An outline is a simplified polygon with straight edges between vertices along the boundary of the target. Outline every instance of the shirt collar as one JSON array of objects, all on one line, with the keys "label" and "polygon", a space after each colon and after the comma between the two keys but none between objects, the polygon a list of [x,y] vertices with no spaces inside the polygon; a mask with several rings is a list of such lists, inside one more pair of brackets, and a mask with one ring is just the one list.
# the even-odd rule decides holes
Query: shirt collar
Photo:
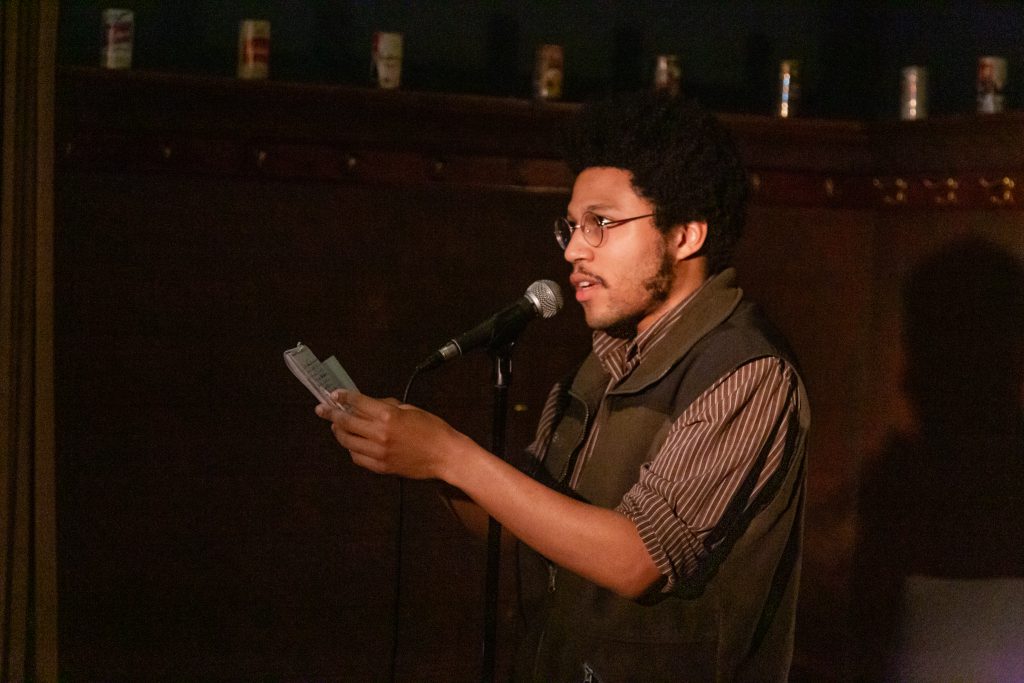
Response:
[{"label": "shirt collar", "polygon": [[601,330],[593,331],[592,348],[605,369],[616,383],[629,375],[642,361],[645,356],[665,337],[665,333],[680,317],[686,307],[712,278],[708,278],[683,301],[660,317],[647,329],[630,339],[621,339],[613,337]]}]

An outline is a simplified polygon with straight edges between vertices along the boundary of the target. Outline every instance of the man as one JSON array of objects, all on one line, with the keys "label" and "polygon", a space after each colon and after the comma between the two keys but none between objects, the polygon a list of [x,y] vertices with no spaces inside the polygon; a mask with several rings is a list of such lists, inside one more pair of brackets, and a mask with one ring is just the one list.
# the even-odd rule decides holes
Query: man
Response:
[{"label": "man", "polygon": [[524,599],[532,616],[516,664],[516,679],[538,681],[635,681],[785,680],[791,659],[799,562],[808,406],[802,384],[783,342],[753,305],[744,301],[728,264],[743,222],[747,179],[727,133],[714,118],[688,102],[643,92],[586,108],[569,140],[568,160],[576,177],[566,217],[556,222],[556,236],[573,270],[569,281],[594,333],[593,350],[571,380],[554,387],[530,450],[535,463],[529,476],[491,454],[435,416],[407,405],[342,392],[337,395],[350,411],[317,406],[354,462],[375,472],[441,480],[459,489],[529,548],[523,559]]}]

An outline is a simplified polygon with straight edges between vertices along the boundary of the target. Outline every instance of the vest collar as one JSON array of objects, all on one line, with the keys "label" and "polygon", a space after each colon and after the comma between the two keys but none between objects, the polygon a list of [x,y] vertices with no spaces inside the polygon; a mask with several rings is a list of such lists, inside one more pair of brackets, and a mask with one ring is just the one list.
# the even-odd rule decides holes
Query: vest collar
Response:
[{"label": "vest collar", "polygon": [[742,299],[742,291],[735,283],[735,269],[729,268],[712,277],[685,305],[678,319],[663,338],[646,350],[640,364],[619,384],[610,390],[608,394],[627,394],[641,391],[664,376],[698,341],[728,318]]}]

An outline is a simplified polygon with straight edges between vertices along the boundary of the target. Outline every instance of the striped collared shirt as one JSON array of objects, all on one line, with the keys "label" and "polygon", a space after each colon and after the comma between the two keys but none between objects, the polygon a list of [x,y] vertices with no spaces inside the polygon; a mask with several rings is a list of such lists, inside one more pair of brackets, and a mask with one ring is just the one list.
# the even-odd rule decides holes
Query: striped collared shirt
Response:
[{"label": "striped collared shirt", "polygon": [[[781,462],[787,440],[789,417],[800,410],[797,375],[793,367],[779,357],[764,357],[747,362],[715,382],[676,418],[656,456],[639,469],[638,479],[615,509],[633,521],[653,560],[666,579],[662,592],[668,592],[694,573],[710,551],[705,542],[722,517],[763,448],[770,440],[770,451],[748,500],[752,501]],[[631,340],[616,339],[600,331],[594,333],[593,350],[610,376],[606,393],[627,378],[665,337],[681,316],[692,296]],[[606,404],[603,400],[570,478],[570,485],[574,488],[607,422]],[[561,387],[555,387],[548,399],[530,453],[540,459],[555,425],[556,399]]]}]

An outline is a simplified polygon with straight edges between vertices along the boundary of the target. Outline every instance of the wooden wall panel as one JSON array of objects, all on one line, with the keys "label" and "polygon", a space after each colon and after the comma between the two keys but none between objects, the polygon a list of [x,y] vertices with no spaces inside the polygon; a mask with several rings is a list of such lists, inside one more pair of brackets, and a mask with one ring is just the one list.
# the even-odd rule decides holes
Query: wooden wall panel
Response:
[{"label": "wooden wall panel", "polygon": [[[398,628],[397,680],[469,681],[478,678],[484,563],[482,543],[468,537],[439,503],[430,485],[372,476],[347,462],[281,360],[281,351],[301,340],[323,356],[335,353],[367,393],[399,396],[414,365],[437,346],[516,298],[537,278],[564,281],[568,269],[549,234],[551,219],[564,211],[570,177],[558,159],[554,137],[576,107],[508,100],[75,69],[61,72],[57,188],[57,315],[61,666],[68,679],[260,679],[387,680]],[[857,670],[849,634],[850,576],[860,472],[893,428],[911,423],[900,385],[900,288],[913,265],[958,234],[977,232],[1024,258],[1016,178],[1024,176],[1024,162],[1007,141],[1020,138],[1024,117],[1012,114],[983,119],[871,124],[726,115],[751,168],[752,202],[748,231],[737,256],[741,284],[788,333],[804,369],[813,407],[805,560],[794,681],[850,680]],[[578,307],[571,300],[557,317],[530,325],[515,352],[507,450],[516,452],[528,443],[547,389],[585,353],[590,341]],[[476,353],[418,379],[409,400],[441,415],[484,445],[490,441],[491,363]],[[515,606],[504,594],[501,645],[507,644]]]},{"label": "wooden wall panel", "polygon": [[790,340],[802,368],[812,408],[812,428],[809,447],[808,492],[804,561],[797,636],[801,645],[796,655],[796,670],[805,672],[806,680],[826,680],[843,659],[848,637],[844,616],[850,598],[846,581],[855,525],[854,512],[857,468],[863,447],[863,429],[869,401],[865,376],[870,335],[871,304],[874,276],[871,265],[875,226],[872,212],[849,210],[759,208],[753,211],[736,261],[746,293],[763,305]]},{"label": "wooden wall panel", "polygon": [[[857,500],[862,474],[894,435],[912,433],[916,425],[913,406],[904,388],[906,357],[903,334],[903,291],[914,269],[942,249],[965,238],[981,238],[1024,264],[1024,224],[1016,211],[852,211],[756,207],[737,259],[746,292],[763,303],[791,339],[804,370],[813,409],[808,486],[809,492],[803,579],[798,622],[798,646],[794,680],[856,680],[862,665],[855,650],[854,604],[863,597],[852,591],[851,574],[858,533]],[[961,270],[970,277],[972,255],[964,255]],[[914,506],[913,499],[893,504]],[[972,304],[984,308],[984,300]]]},{"label": "wooden wall panel", "polygon": [[892,429],[907,429],[912,423],[911,410],[902,387],[904,367],[904,354],[902,332],[902,291],[915,267],[951,242],[972,235],[988,241],[1024,262],[1024,218],[1017,212],[960,211],[947,212],[934,210],[915,215],[909,222],[903,214],[879,215],[877,247],[872,257],[880,285],[874,293],[872,327],[872,354],[876,359],[866,380],[877,392],[867,422],[865,440],[869,452],[876,453]]},{"label": "wooden wall panel", "polygon": [[[547,225],[565,198],[482,196],[462,191],[394,190],[384,200],[366,189],[290,182],[218,181],[182,177],[75,174],[60,178],[58,278],[63,669],[72,677],[101,678],[111,670],[146,679],[157,662],[171,678],[272,675],[371,681],[387,668],[392,628],[399,493],[395,480],[371,476],[348,463],[312,411],[313,401],[287,370],[280,353],[301,339],[323,356],[336,353],[361,387],[372,394],[399,395],[413,366],[436,346],[521,295],[534,278],[563,279],[565,267]],[[473,678],[478,656],[483,554],[424,488],[410,485],[405,500],[403,621],[403,663],[411,670],[449,671],[454,680]],[[587,346],[577,310],[529,328],[514,355],[508,449],[527,444],[549,383]],[[486,445],[490,439],[491,363],[483,353],[425,376],[415,384],[411,400],[440,413]]]}]

